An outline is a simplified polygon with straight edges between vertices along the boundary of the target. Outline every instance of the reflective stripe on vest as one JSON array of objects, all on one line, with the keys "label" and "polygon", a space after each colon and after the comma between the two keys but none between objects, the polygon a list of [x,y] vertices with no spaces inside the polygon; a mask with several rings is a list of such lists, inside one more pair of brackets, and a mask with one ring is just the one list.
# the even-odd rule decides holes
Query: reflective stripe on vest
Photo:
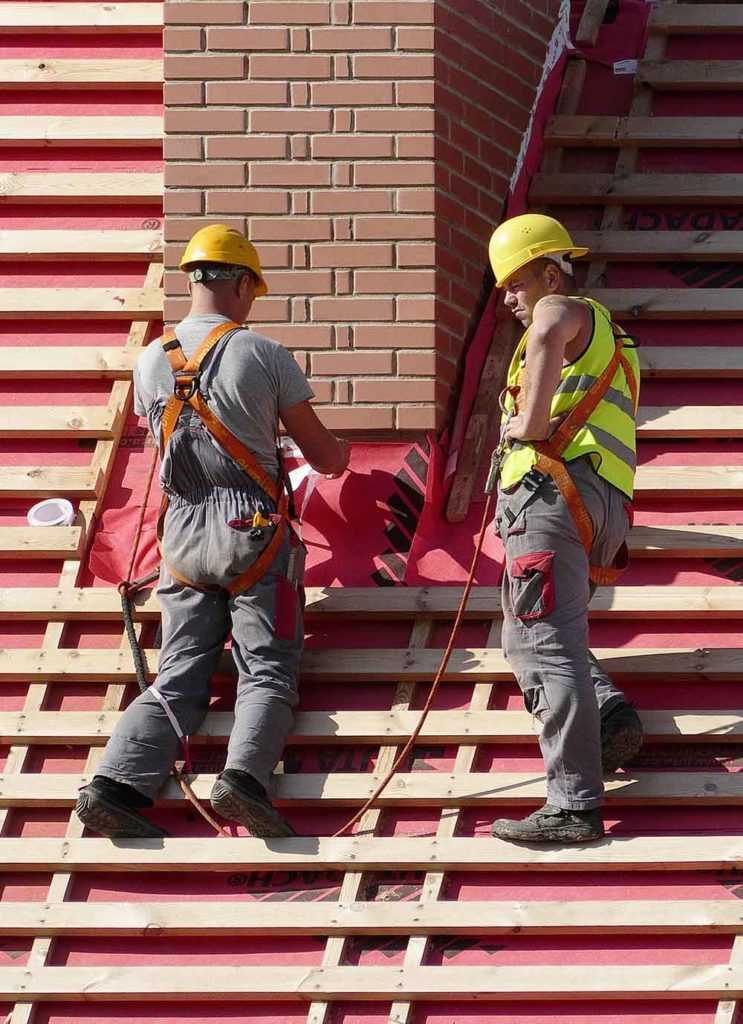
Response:
[{"label": "reflective stripe on vest", "polygon": [[[583,456],[590,456],[597,473],[631,498],[636,464],[636,435],[635,412],[632,394],[623,368],[620,364],[606,394],[563,453],[564,460],[568,462]],[[584,298],[593,313],[593,331],[587,348],[578,359],[562,368],[560,382],[551,403],[550,417],[562,416],[577,406],[581,399],[601,375],[614,355],[616,339],[609,312],[594,299]],[[501,471],[501,486],[506,489],[514,486],[533,468],[537,460],[537,453],[531,444],[524,442],[511,446],[503,461]],[[508,371],[508,385],[512,390],[505,399],[506,410],[513,411],[517,400],[513,397],[522,381],[528,334],[527,330],[519,343]],[[638,382],[640,374],[638,357],[633,347],[625,345],[624,354]],[[523,397],[519,404],[523,408]]]}]

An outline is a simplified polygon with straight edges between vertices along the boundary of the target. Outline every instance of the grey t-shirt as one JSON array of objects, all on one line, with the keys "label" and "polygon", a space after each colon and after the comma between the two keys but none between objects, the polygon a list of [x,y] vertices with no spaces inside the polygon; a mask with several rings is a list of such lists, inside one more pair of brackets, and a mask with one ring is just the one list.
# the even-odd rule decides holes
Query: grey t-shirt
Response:
[{"label": "grey t-shirt", "polygon": [[[314,394],[303,373],[290,353],[279,344],[245,327],[220,340],[205,364],[201,378],[201,391],[213,412],[255,455],[259,462],[275,479],[279,473],[275,449],[279,415],[293,405],[312,398]],[[134,408],[137,415],[147,417],[151,432],[159,443],[160,423],[165,405],[173,391],[173,374],[159,341],[153,341],[137,360],[134,373]],[[188,317],[174,328],[186,357],[190,357],[213,328],[229,319],[223,316],[211,314]]]}]

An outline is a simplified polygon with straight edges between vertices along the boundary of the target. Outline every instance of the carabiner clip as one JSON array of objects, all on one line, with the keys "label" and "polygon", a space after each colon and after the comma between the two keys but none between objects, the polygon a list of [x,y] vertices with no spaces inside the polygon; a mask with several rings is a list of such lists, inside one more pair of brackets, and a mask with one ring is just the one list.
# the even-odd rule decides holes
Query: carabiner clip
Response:
[{"label": "carabiner clip", "polygon": [[200,383],[200,375],[198,372],[191,371],[184,373],[176,374],[174,378],[174,383],[173,392],[176,398],[183,402],[187,402],[199,391]]}]

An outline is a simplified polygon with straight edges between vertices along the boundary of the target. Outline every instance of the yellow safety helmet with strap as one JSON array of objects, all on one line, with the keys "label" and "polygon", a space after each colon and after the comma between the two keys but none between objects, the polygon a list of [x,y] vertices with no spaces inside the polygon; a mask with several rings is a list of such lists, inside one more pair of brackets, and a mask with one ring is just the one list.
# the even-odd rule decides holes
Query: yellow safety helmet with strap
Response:
[{"label": "yellow safety helmet with strap", "polygon": [[575,246],[569,233],[561,223],[552,217],[540,214],[525,214],[505,220],[492,234],[489,245],[489,255],[498,287],[504,286],[511,276],[531,261],[553,254],[564,254],[574,257],[584,256],[590,251],[586,248]]},{"label": "yellow safety helmet with strap", "polygon": [[257,278],[255,296],[260,297],[268,294],[268,288],[264,278],[259,257],[255,246],[240,232],[223,224],[213,224],[205,227],[196,232],[188,243],[180,263],[180,269],[189,272],[193,270],[196,264],[203,263],[221,264],[248,268]]}]

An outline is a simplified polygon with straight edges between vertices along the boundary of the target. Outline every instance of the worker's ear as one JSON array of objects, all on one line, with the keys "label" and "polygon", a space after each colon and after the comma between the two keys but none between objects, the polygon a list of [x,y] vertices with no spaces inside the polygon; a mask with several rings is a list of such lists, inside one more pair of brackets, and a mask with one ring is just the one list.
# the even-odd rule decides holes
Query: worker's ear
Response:
[{"label": "worker's ear", "polygon": [[562,273],[559,267],[553,261],[547,261],[543,271],[545,283],[550,293],[555,293],[559,291],[561,285]]}]

